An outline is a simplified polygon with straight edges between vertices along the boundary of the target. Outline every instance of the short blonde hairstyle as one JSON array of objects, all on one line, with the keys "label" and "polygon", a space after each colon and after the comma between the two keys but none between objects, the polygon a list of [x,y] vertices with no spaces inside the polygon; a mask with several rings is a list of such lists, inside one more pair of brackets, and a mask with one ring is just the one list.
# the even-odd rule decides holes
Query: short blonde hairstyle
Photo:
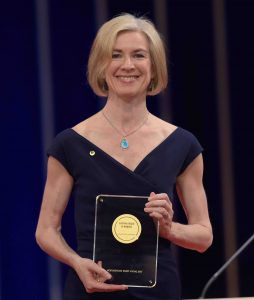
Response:
[{"label": "short blonde hairstyle", "polygon": [[164,44],[161,37],[155,28],[154,24],[149,19],[142,17],[136,17],[130,14],[124,13],[110,20],[102,25],[96,36],[90,51],[87,74],[89,84],[97,96],[108,96],[108,90],[105,78],[105,71],[112,58],[113,48],[117,37],[121,32],[132,31],[138,31],[146,35],[148,41],[151,60],[151,64],[153,77],[147,91],[147,95],[156,95],[166,88],[168,81],[167,64]]}]

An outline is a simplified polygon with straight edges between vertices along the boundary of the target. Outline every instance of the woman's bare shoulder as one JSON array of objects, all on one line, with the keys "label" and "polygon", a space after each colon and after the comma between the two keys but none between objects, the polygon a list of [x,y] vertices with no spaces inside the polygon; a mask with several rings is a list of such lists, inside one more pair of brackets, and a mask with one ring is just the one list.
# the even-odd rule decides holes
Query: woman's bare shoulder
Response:
[{"label": "woman's bare shoulder", "polygon": [[177,129],[177,128],[178,127],[173,124],[163,120],[162,119],[157,117],[157,116],[151,114],[151,122],[152,126],[158,130],[158,131],[162,132],[162,134],[166,137],[171,134],[171,133]]},{"label": "woman's bare shoulder", "polygon": [[93,131],[100,127],[101,120],[99,116],[99,113],[96,113],[88,118],[73,126],[72,129],[76,131],[78,133],[85,136],[89,135],[89,132]]}]

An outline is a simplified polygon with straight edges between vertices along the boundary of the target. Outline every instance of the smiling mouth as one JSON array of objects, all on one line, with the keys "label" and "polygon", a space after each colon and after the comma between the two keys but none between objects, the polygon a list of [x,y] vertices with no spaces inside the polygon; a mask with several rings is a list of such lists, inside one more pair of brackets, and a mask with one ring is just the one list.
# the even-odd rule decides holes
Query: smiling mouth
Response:
[{"label": "smiling mouth", "polygon": [[116,78],[121,80],[122,81],[126,82],[130,82],[135,80],[139,78],[139,76],[137,75],[128,76],[124,75],[126,76],[116,76]]}]

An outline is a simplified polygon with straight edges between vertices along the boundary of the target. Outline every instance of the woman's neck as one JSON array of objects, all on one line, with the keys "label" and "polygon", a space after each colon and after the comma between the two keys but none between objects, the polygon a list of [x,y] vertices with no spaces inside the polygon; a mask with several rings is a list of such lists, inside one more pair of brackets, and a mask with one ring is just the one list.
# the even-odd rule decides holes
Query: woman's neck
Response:
[{"label": "woman's neck", "polygon": [[147,116],[148,112],[146,105],[146,100],[140,101],[126,101],[119,99],[111,98],[109,97],[105,106],[103,110],[104,113],[110,121],[121,130],[127,132],[138,126]]}]

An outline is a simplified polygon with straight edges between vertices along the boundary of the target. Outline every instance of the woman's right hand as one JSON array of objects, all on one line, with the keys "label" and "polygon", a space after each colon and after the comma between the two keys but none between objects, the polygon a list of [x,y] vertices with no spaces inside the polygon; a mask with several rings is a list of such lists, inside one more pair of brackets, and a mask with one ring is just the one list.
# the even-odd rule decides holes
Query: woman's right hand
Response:
[{"label": "woman's right hand", "polygon": [[111,274],[101,267],[101,263],[100,261],[97,265],[96,263],[89,259],[79,257],[75,263],[74,268],[79,277],[83,284],[87,292],[87,293],[102,292],[106,292],[121,291],[125,290],[129,287],[125,285],[108,284],[106,281],[112,278]]}]

